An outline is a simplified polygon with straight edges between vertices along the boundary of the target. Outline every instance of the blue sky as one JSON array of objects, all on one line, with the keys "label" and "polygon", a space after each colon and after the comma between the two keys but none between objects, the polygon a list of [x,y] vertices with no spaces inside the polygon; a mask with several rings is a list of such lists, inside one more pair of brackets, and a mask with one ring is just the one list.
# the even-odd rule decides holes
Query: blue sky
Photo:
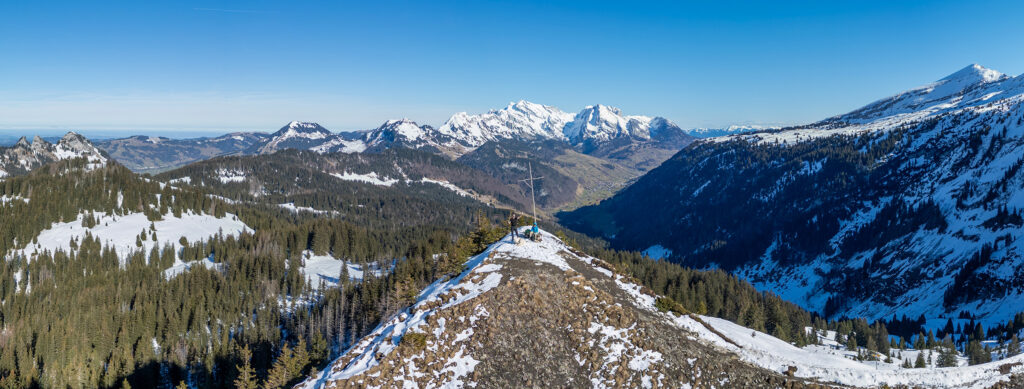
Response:
[{"label": "blue sky", "polygon": [[833,2],[412,2],[198,1],[158,2],[4,1],[0,7],[0,129],[91,129],[187,131],[273,130],[292,120],[316,121],[335,131],[374,128],[386,119],[403,117],[438,126],[454,111],[483,112],[522,99],[557,106],[571,113],[596,102],[620,107],[625,113],[667,117],[684,127],[717,126],[741,123],[804,123],[848,111],[879,98],[938,79],[974,62],[1016,76],[1024,71],[1024,36],[1018,28],[1024,1]]}]

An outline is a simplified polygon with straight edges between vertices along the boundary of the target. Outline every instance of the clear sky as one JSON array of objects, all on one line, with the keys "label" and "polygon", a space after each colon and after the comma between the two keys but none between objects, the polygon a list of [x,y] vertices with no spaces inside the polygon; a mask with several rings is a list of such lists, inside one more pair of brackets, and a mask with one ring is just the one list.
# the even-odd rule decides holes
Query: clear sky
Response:
[{"label": "clear sky", "polygon": [[599,103],[620,107],[625,113],[664,116],[687,128],[747,123],[788,124],[809,122],[844,112],[899,91],[934,81],[974,62],[1014,76],[1024,72],[1024,31],[1020,30],[1024,1],[824,1],[786,2],[716,1],[655,3],[583,1],[557,2],[442,2],[170,1],[0,1],[0,128],[167,130],[211,131],[242,130],[272,131],[292,120],[316,121],[335,131],[374,128],[386,119],[406,117],[435,127],[456,111],[478,113],[524,99],[576,112],[584,106]]}]

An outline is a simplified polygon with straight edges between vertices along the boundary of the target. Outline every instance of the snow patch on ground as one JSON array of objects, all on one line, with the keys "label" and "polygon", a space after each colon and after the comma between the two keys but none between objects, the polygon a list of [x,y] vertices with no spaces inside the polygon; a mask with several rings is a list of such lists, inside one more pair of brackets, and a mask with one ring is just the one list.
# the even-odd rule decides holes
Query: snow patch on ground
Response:
[{"label": "snow patch on ground", "polygon": [[357,281],[362,281],[364,277],[364,271],[368,270],[373,275],[379,277],[383,275],[384,271],[369,264],[363,265],[338,259],[330,255],[315,255],[311,250],[307,250],[302,253],[303,265],[300,270],[315,289],[321,285],[328,286],[337,286],[340,278],[343,265],[347,270],[348,278]]},{"label": "snow patch on ground", "polygon": [[655,260],[659,260],[670,257],[673,251],[660,245],[653,245],[642,251],[643,255]]},{"label": "snow patch on ground", "polygon": [[27,204],[30,200],[30,199],[22,197],[17,195],[11,196],[6,195],[2,195],[1,197],[0,195],[0,204],[6,204],[15,201],[20,201]]},{"label": "snow patch on ground", "polygon": [[371,172],[366,174],[361,174],[346,172],[341,174],[335,173],[331,173],[331,175],[339,179],[347,181],[352,181],[365,183],[373,185],[389,187],[400,181],[399,180],[386,177],[380,176],[375,172]]},{"label": "snow patch on ground", "polygon": [[195,266],[202,266],[212,270],[220,270],[223,268],[223,264],[214,262],[212,256],[207,258],[199,260],[184,262],[179,259],[176,259],[174,264],[169,268],[163,271],[165,279],[171,279]]},{"label": "snow patch on ground", "polygon": [[222,169],[218,169],[216,178],[223,184],[240,182],[244,182],[246,178],[244,172],[235,170]]},{"label": "snow patch on ground", "polygon": [[309,207],[296,206],[294,203],[283,203],[277,205],[280,207],[289,210],[295,213],[304,212],[308,212],[320,215],[323,214],[338,215],[340,212],[334,211],[319,210]]},{"label": "snow patch on ground", "polygon": [[[497,243],[488,248],[499,254],[503,254],[514,259],[527,259],[535,261],[539,263],[546,263],[554,266],[564,271],[570,269],[569,265],[562,256],[561,253],[569,253],[568,248],[553,235],[542,230],[540,230],[541,242],[533,242],[521,238],[522,242],[518,244],[512,243],[510,235],[503,238]],[[520,236],[531,227],[520,227],[519,232]]]},{"label": "snow patch on ground", "polygon": [[190,184],[191,182],[191,177],[189,176],[186,176],[182,177],[169,180],[168,183],[174,185],[172,184],[177,184],[181,183]]},{"label": "snow patch on ground", "polygon": [[[668,313],[659,313],[681,328],[691,331],[704,341],[732,352],[745,361],[769,370],[784,372],[791,366],[797,367],[796,376],[855,386],[907,385],[940,388],[986,388],[1009,377],[999,373],[999,366],[1024,361],[1024,355],[1017,356],[981,365],[938,368],[903,369],[896,364],[873,362],[859,362],[834,351],[832,347],[812,345],[801,348],[767,334],[744,327],[723,319],[698,315],[699,319],[724,336],[720,336],[695,319],[686,315],[678,316]],[[632,296],[639,307],[654,312],[659,312],[655,305],[655,297],[640,292],[640,286],[622,280],[620,276],[616,281],[617,285]],[[1016,366],[1011,370],[1015,373],[1024,372],[1024,366]]]},{"label": "snow patch on ground", "polygon": [[[55,223],[38,235],[37,242],[19,250],[12,251],[9,255],[22,255],[30,259],[45,250],[52,252],[59,250],[70,251],[70,242],[73,238],[77,243],[89,233],[104,245],[112,247],[122,261],[135,251],[142,250],[148,253],[158,242],[161,247],[174,247],[176,252],[180,247],[179,240],[183,237],[190,242],[205,240],[221,234],[225,236],[233,236],[254,231],[232,214],[226,214],[221,219],[211,215],[193,213],[190,211],[182,214],[180,218],[168,213],[162,220],[150,222],[145,214],[136,213],[120,216],[98,212],[94,213],[99,222],[90,229],[82,225],[86,214],[80,214],[76,220],[63,223]],[[145,231],[146,238],[140,247],[136,245],[136,238]],[[151,223],[155,230],[157,242],[152,241]]]},{"label": "snow patch on ground", "polygon": [[424,177],[420,181],[421,183],[432,184],[438,185],[442,187],[450,190],[462,196],[467,197],[472,197],[471,193],[459,187],[444,180],[436,180]]}]

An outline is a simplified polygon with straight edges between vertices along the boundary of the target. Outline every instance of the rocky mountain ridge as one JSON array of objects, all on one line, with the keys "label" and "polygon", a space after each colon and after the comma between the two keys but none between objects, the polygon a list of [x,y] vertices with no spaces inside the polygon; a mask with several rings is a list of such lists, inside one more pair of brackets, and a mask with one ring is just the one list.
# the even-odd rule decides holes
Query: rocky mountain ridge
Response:
[{"label": "rocky mountain ridge", "polygon": [[11,148],[0,148],[0,177],[17,174],[23,174],[36,168],[54,161],[78,158],[86,158],[88,166],[99,166],[106,163],[107,156],[84,137],[74,132],[69,132],[54,144],[47,141],[38,136],[34,137],[31,144],[25,137],[21,137]]}]

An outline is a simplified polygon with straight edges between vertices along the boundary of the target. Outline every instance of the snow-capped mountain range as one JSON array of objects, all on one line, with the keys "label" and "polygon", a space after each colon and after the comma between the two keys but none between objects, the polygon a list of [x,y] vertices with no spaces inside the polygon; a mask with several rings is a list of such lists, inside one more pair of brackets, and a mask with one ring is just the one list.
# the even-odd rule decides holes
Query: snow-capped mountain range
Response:
[{"label": "snow-capped mountain range", "polygon": [[[439,127],[419,124],[409,119],[388,120],[375,129],[335,133],[314,122],[292,121],[274,133],[242,132],[209,138],[173,139],[137,136],[99,141],[97,145],[123,164],[136,171],[157,172],[216,156],[240,154],[268,154],[287,148],[311,150],[320,153],[342,152],[346,153],[373,152],[396,147],[420,149],[457,158],[476,149],[487,142],[513,141],[518,142],[554,141],[588,154],[605,146],[621,152],[626,144],[652,144],[658,149],[676,151],[697,136],[709,136],[705,131],[684,131],[666,118],[624,115],[619,109],[603,105],[588,106],[575,115],[550,106],[524,101],[509,103],[506,107],[479,114],[455,113]],[[661,163],[663,153],[658,152],[651,162]]]},{"label": "snow-capped mountain range", "polygon": [[88,167],[94,167],[106,163],[107,157],[89,141],[77,133],[69,132],[60,139],[56,144],[52,144],[37,136],[30,143],[25,137],[21,137],[14,146],[7,148],[0,148],[0,177],[27,172],[35,168],[54,161],[83,157],[87,159]]},{"label": "snow-capped mountain range", "polygon": [[935,82],[871,103],[857,110],[803,126],[724,136],[696,142],[599,206],[581,209],[563,220],[577,227],[589,221],[610,220],[589,231],[608,237],[620,248],[644,249],[653,246],[670,259],[699,267],[721,267],[806,308],[834,316],[880,318],[924,316],[933,329],[963,311],[975,314],[983,323],[1002,323],[1024,308],[1024,242],[1018,239],[1024,232],[1024,105],[1024,76],[1013,77],[973,64]]},{"label": "snow-capped mountain range", "polygon": [[395,147],[430,148],[451,156],[460,156],[490,141],[512,140],[517,141],[557,140],[581,149],[592,148],[613,140],[626,139],[636,142],[646,142],[657,141],[662,133],[671,134],[682,134],[683,130],[669,120],[660,117],[626,116],[617,108],[602,105],[588,106],[574,116],[555,107],[523,101],[508,104],[505,108],[474,115],[463,112],[454,114],[438,128],[427,125],[420,125],[408,119],[390,120],[359,138],[353,138],[351,134],[330,134],[314,123],[294,123],[274,134],[268,144],[275,144],[260,151],[274,151],[278,144],[305,135],[304,143],[318,143],[331,145],[306,147],[319,152],[350,152]]}]

